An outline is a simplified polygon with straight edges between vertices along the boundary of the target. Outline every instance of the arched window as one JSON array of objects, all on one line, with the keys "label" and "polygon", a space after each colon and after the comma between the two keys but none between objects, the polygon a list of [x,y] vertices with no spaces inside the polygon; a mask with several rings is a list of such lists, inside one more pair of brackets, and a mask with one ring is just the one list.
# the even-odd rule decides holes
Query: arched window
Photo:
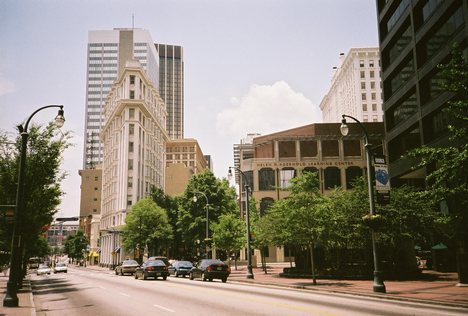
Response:
[{"label": "arched window", "polygon": [[263,168],[259,170],[259,191],[272,190],[274,189],[275,185],[275,172],[273,169],[269,168]]},{"label": "arched window", "polygon": [[324,172],[325,182],[325,188],[327,189],[331,189],[335,187],[339,187],[341,186],[341,182],[340,169],[336,167],[327,167]]},{"label": "arched window", "polygon": [[289,181],[292,179],[296,176],[296,171],[295,169],[290,167],[286,167],[286,168],[281,169],[280,174],[280,187],[283,189],[290,187],[292,183]]},{"label": "arched window", "polygon": [[351,166],[353,167],[348,167],[346,170],[346,189],[352,189],[354,186],[354,182],[355,180],[363,175],[363,172],[361,168],[356,166]]},{"label": "arched window", "polygon": [[264,216],[268,211],[268,210],[274,202],[274,199],[269,197],[265,198],[263,198],[260,202],[260,216]]}]

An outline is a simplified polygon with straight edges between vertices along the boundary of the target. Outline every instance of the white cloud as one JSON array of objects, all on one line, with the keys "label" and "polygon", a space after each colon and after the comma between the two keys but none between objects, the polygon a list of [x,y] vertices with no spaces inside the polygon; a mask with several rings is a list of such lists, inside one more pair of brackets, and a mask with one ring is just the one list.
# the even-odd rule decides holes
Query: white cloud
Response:
[{"label": "white cloud", "polygon": [[14,87],[13,83],[10,82],[6,80],[3,76],[3,74],[0,74],[0,96],[2,96],[15,91],[15,87]]},{"label": "white cloud", "polygon": [[271,85],[252,85],[247,94],[240,98],[234,97],[231,98],[231,106],[217,115],[217,129],[219,133],[228,136],[242,137],[249,133],[253,133],[268,134],[305,125],[322,121],[321,113],[318,106],[315,105],[301,93],[294,91],[285,81],[278,81]]}]

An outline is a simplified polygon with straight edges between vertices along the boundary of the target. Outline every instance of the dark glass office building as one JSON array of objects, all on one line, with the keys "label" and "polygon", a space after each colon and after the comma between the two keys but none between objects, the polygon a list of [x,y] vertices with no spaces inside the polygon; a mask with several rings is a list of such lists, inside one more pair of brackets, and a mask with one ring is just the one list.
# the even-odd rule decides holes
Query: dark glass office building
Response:
[{"label": "dark glass office building", "polygon": [[384,116],[389,158],[389,169],[392,179],[392,187],[406,183],[423,187],[426,170],[411,170],[412,162],[401,157],[409,150],[424,145],[444,146],[448,142],[447,131],[448,122],[446,115],[442,110],[453,95],[442,90],[440,86],[441,81],[437,65],[448,61],[453,42],[458,42],[467,55],[468,21],[468,0],[377,0],[378,21],[384,104]]}]

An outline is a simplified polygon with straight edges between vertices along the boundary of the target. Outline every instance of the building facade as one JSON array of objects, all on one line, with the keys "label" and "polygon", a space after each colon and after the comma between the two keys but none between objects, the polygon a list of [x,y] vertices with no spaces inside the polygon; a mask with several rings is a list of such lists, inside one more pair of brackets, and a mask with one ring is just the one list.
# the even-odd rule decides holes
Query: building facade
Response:
[{"label": "building facade", "polygon": [[154,44],[159,55],[159,92],[166,104],[167,114],[166,130],[170,139],[180,139],[184,138],[184,70],[183,47],[174,45]]},{"label": "building facade", "polygon": [[382,95],[380,72],[380,57],[378,48],[351,48],[347,55],[341,52],[338,66],[333,68],[333,72],[330,89],[320,103],[324,123],[328,123],[341,122],[342,114],[350,115],[362,122],[383,122]]},{"label": "building facade", "polygon": [[83,169],[91,169],[102,163],[103,159],[103,144],[99,136],[101,131],[105,124],[104,113],[104,107],[106,98],[119,74],[123,69],[127,60],[131,59],[135,59],[139,61],[153,83],[157,88],[159,84],[159,57],[150,34],[147,30],[137,29],[113,29],[115,30],[88,31],[86,99]]},{"label": "building facade", "polygon": [[121,247],[120,231],[125,223],[126,213],[130,211],[132,205],[149,194],[152,187],[164,188],[165,182],[165,149],[168,138],[165,128],[166,124],[166,107],[151,79],[144,70],[139,61],[127,61],[125,67],[112,87],[107,97],[104,113],[106,122],[101,133],[104,151],[102,170],[102,201],[100,225],[101,233],[100,245],[101,249],[100,264],[108,266],[117,264],[121,259],[134,254],[126,255]]},{"label": "building facade", "polygon": [[[267,135],[254,137],[251,146],[244,146],[246,155],[239,155],[239,165],[246,177],[252,190],[252,195],[259,204],[257,208],[260,212],[260,216],[268,211],[269,206],[275,201],[286,198],[291,194],[287,189],[291,184],[290,180],[305,171],[317,173],[320,184],[320,191],[324,194],[329,194],[336,186],[351,190],[353,181],[357,178],[366,174],[366,158],[362,129],[355,123],[349,124],[350,131],[347,137],[343,137],[340,132],[340,123],[318,123],[304,126]],[[375,154],[383,155],[385,151],[383,122],[362,123],[366,129]],[[266,252],[266,262],[280,262],[289,260],[288,249],[270,246]],[[261,253],[256,253],[258,259]]]},{"label": "building facade", "polygon": [[181,195],[185,190],[192,175],[197,174],[205,170],[208,166],[207,162],[201,148],[196,139],[172,139],[166,143],[166,178],[165,193],[171,196]]},{"label": "building facade", "polygon": [[421,145],[442,146],[448,142],[447,133],[448,123],[447,116],[442,110],[453,95],[441,89],[439,72],[437,65],[447,62],[453,43],[458,41],[467,56],[468,22],[468,0],[377,0],[379,37],[381,56],[386,135],[388,144],[389,160],[389,169],[392,185],[410,184],[424,187],[425,170],[412,170],[411,161],[401,158],[406,152]]}]

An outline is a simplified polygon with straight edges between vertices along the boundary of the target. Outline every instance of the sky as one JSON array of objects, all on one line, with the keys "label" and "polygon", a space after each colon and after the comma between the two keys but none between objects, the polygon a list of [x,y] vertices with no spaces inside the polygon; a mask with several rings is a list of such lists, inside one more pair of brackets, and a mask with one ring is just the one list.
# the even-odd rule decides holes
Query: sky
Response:
[{"label": "sky", "polygon": [[[357,47],[378,47],[378,37],[375,1],[369,0],[106,0],[0,0],[0,128],[15,137],[17,133],[15,126],[27,119],[36,109],[49,104],[64,104],[66,122],[62,129],[73,132],[72,147],[64,152],[62,168],[69,176],[61,183],[64,194],[57,217],[79,216],[80,182],[78,170],[82,168],[86,81],[86,53],[89,30],[110,30],[114,28],[134,27],[149,30],[155,42],[184,46],[185,94],[185,137],[197,139],[204,153],[212,156],[215,175],[220,178],[227,177],[228,167],[233,165],[233,146],[250,133],[259,133],[263,135],[322,121],[319,105],[330,86],[332,68],[338,65],[339,55]],[[35,115],[32,121],[37,124],[45,124],[56,116],[56,109],[46,109]]]}]

